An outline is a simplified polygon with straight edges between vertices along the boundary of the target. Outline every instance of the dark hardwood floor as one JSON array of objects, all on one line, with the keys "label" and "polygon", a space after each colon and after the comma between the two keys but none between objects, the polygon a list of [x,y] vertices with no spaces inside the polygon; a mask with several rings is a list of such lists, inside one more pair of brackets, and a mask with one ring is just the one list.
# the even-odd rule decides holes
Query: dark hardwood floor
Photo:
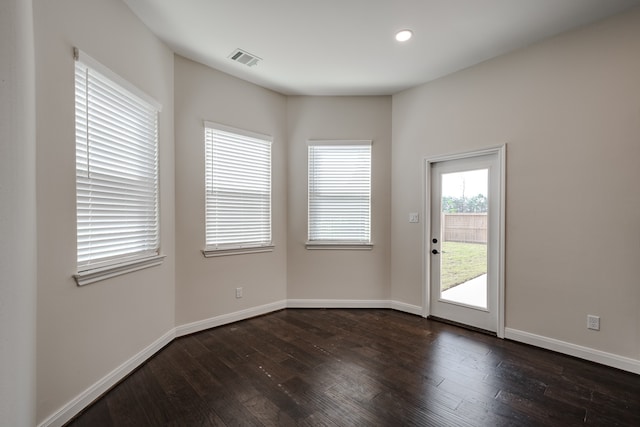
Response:
[{"label": "dark hardwood floor", "polygon": [[396,311],[380,309],[288,309],[181,338],[174,341],[72,421],[69,426],[376,426],[571,426],[577,425],[640,426],[640,376]]}]

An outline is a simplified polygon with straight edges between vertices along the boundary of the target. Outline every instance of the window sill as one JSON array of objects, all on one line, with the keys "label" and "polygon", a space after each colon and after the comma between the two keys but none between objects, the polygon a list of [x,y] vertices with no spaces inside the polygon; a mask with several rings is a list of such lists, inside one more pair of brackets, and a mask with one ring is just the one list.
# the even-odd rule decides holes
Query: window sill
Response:
[{"label": "window sill", "polygon": [[205,258],[210,258],[215,257],[235,255],[248,254],[257,253],[272,252],[276,246],[272,245],[269,245],[267,246],[245,247],[236,248],[216,249],[206,249],[202,250],[202,254],[203,254]]},{"label": "window sill", "polygon": [[125,274],[154,266],[161,265],[166,255],[156,255],[151,257],[131,261],[109,266],[100,267],[79,272],[73,276],[78,286],[82,286]]},{"label": "window sill", "polygon": [[306,242],[305,246],[307,250],[372,250],[374,245],[371,243],[347,242]]}]

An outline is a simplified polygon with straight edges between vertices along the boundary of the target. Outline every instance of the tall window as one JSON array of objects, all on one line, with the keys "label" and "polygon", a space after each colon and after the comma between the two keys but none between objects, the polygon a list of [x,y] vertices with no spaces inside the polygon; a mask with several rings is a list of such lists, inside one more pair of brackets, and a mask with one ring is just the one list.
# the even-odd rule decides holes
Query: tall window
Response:
[{"label": "tall window", "polygon": [[371,244],[370,232],[371,200],[371,141],[309,141],[308,154],[308,238],[307,248],[317,248],[351,245],[355,248],[370,248]]},{"label": "tall window", "polygon": [[205,147],[206,227],[206,247],[204,251],[205,256],[227,255],[234,253],[260,252],[272,250],[271,213],[271,137],[240,130],[205,121]]},{"label": "tall window", "polygon": [[158,113],[161,106],[103,66],[83,53],[76,50],[75,77],[76,180],[77,226],[77,250],[78,280],[88,271],[111,266],[131,265],[159,254],[158,178]]}]

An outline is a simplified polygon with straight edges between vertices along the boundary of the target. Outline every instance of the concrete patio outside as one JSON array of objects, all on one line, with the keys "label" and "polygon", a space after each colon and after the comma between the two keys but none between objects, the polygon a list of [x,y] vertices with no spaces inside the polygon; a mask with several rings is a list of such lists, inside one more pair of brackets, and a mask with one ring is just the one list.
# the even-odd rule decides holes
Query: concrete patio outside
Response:
[{"label": "concrete patio outside", "polygon": [[484,274],[473,279],[448,289],[441,294],[443,300],[451,301],[467,305],[484,308],[487,309],[487,288],[486,284],[487,276],[488,275]]}]

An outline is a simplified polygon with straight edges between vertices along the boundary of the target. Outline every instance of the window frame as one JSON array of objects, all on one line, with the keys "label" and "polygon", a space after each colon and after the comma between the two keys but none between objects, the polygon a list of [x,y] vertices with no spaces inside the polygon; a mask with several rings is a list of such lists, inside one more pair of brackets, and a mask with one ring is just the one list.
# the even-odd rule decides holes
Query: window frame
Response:
[{"label": "window frame", "polygon": [[[98,110],[90,105],[85,93],[79,93],[78,87],[83,82],[78,80],[78,67],[86,68],[84,79],[89,79],[92,74],[95,81],[103,81],[107,86],[109,97],[113,97],[115,93],[125,101],[138,103],[141,109],[146,109],[146,114],[154,117],[152,124],[146,129],[153,139],[145,139],[146,143],[152,143],[152,149],[141,154],[153,159],[151,169],[152,181],[146,189],[152,193],[148,198],[152,198],[153,214],[152,227],[148,227],[140,241],[151,242],[151,245],[142,250],[128,252],[106,257],[100,256],[91,257],[90,250],[80,243],[80,228],[81,220],[91,220],[91,215],[80,215],[80,203],[93,200],[85,187],[93,185],[94,181],[106,185],[117,182],[105,172],[98,181],[91,179],[91,166],[87,157],[86,164],[83,168],[81,152],[90,150],[92,141],[79,123],[79,112],[74,113],[75,164],[76,168],[75,180],[76,212],[76,264],[77,272],[73,277],[78,286],[82,286],[138,270],[162,264],[165,256],[161,254],[161,241],[160,222],[159,117],[162,107],[160,103],[108,68],[78,49],[74,47],[74,103],[87,117],[86,127],[89,122],[89,112],[95,114]],[[108,123],[113,123],[111,113],[105,113],[99,117],[109,119]],[[123,127],[125,131],[130,131],[130,123]],[[132,166],[125,170],[130,173],[134,170]],[[89,80],[84,80],[86,89],[89,85]],[[105,166],[104,170],[111,172],[115,171]],[[122,190],[122,184],[113,187]],[[90,234],[96,231],[89,226]],[[87,148],[80,149],[83,143]],[[92,119],[93,123],[99,119]],[[81,260],[83,256],[89,257]],[[136,161],[141,161],[136,157]]]},{"label": "window frame", "polygon": [[[308,166],[307,175],[307,240],[305,244],[306,249],[311,250],[369,250],[373,249],[372,219],[372,195],[373,191],[372,186],[373,140],[308,140],[307,143],[307,162]],[[322,146],[365,146],[369,147],[369,152],[368,165],[369,170],[368,183],[368,216],[367,220],[368,228],[367,232],[368,236],[368,240],[338,239],[313,239],[311,235],[312,214],[313,215],[311,204],[312,204],[312,158],[311,153],[312,147],[320,147]]]},{"label": "window frame", "polygon": [[[273,196],[272,153],[274,138],[269,135],[241,129],[210,121],[204,121],[205,175],[205,240],[202,254],[207,258],[234,255],[270,252],[274,250],[275,246],[273,242],[273,211],[272,200]],[[214,209],[215,201],[209,199],[212,195],[214,183],[209,183],[209,179],[213,179],[214,170],[213,157],[213,145],[209,149],[208,143],[214,144],[214,136],[209,140],[208,131],[217,131],[231,136],[240,140],[246,139],[246,143],[263,144],[268,150],[268,162],[262,165],[261,173],[268,174],[268,196],[268,228],[268,239],[262,240],[226,242],[208,242],[211,225],[209,210]],[[265,180],[258,180],[253,184],[264,185]],[[243,160],[239,155],[230,160]],[[250,155],[245,161],[255,160]]]}]

